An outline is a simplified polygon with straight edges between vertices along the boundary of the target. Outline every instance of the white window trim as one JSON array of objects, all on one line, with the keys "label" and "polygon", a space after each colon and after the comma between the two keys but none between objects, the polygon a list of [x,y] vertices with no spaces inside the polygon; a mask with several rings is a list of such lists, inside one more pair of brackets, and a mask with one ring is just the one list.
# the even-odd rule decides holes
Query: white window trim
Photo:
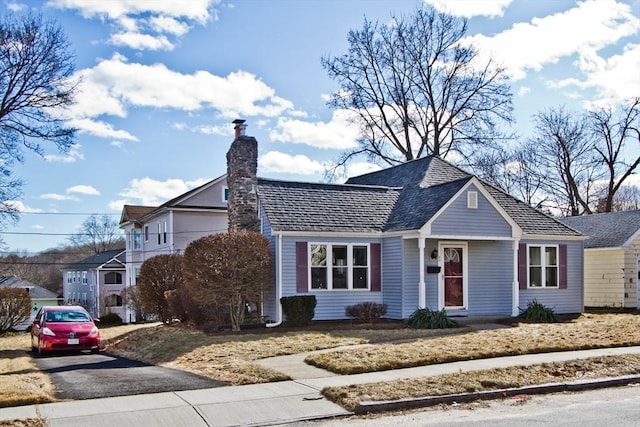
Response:
[{"label": "white window trim", "polygon": [[149,226],[146,224],[145,223],[143,231],[144,235],[144,241],[147,242],[149,241]]},{"label": "white window trim", "polygon": [[[362,291],[367,292],[371,290],[371,249],[369,243],[324,242],[308,242],[307,247],[307,256],[308,292],[325,292],[329,291],[338,292],[354,292]],[[311,256],[311,245],[323,245],[327,246],[327,288],[312,288],[312,269],[313,268]],[[347,269],[348,273],[347,288],[343,288],[333,289],[333,276],[332,271],[334,267],[333,265],[332,252],[333,246],[347,246]],[[353,247],[367,247],[367,288],[353,288],[353,271],[354,267],[364,267],[362,266],[353,266]]]},{"label": "white window trim", "polygon": [[[223,202],[228,202],[228,197],[229,193],[228,190],[228,186],[224,186],[222,187],[221,198]],[[224,196],[226,195],[227,197]]]},{"label": "white window trim", "polygon": [[[545,245],[527,244],[527,262],[526,266],[527,278],[527,289],[559,289],[560,285],[560,258],[559,245]],[[531,286],[531,282],[530,271],[531,267],[530,254],[530,248],[536,248],[536,247],[541,249],[541,278],[542,282],[540,286]],[[556,252],[556,286],[546,286],[546,263],[545,254],[546,248],[555,248]]]}]

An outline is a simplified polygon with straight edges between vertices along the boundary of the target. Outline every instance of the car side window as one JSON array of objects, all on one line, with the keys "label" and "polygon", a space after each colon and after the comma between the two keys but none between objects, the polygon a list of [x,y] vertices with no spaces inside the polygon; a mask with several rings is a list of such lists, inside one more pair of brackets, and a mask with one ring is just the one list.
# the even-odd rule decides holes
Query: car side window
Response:
[{"label": "car side window", "polygon": [[42,319],[42,310],[43,312],[42,308],[40,308],[37,313],[34,319],[40,321],[41,323]]}]

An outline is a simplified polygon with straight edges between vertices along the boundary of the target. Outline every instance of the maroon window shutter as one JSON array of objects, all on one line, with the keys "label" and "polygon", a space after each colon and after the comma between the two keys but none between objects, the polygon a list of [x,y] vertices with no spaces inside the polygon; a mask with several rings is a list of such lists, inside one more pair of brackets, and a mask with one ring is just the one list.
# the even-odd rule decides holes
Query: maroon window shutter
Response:
[{"label": "maroon window shutter", "polygon": [[527,261],[527,243],[520,243],[518,249],[518,271],[519,289],[527,289],[527,268],[528,270]]},{"label": "maroon window shutter", "polygon": [[381,243],[370,243],[371,259],[371,292],[381,292]]},{"label": "maroon window shutter", "polygon": [[567,244],[559,244],[559,252],[558,256],[559,262],[559,289],[567,289]]},{"label": "maroon window shutter", "polygon": [[296,242],[296,291],[299,293],[308,293],[308,261],[307,242]]}]

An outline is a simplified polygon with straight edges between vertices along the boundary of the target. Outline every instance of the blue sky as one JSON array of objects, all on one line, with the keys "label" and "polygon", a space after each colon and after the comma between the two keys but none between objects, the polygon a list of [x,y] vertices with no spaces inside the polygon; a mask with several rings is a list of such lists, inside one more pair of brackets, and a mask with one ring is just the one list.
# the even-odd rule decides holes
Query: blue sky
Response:
[{"label": "blue sky", "polygon": [[[347,124],[345,114],[326,107],[327,96],[338,88],[321,67],[321,56],[344,54],[348,48],[346,37],[350,29],[361,29],[364,17],[386,23],[393,14],[408,14],[427,3],[469,20],[469,36],[477,46],[507,67],[514,96],[516,131],[526,137],[530,134],[532,114],[558,105],[578,109],[597,103],[616,103],[629,96],[640,96],[640,0],[593,0],[589,1],[535,0],[142,0],[3,0],[1,13],[25,13],[30,8],[60,22],[76,55],[76,72],[82,79],[81,91],[69,119],[79,130],[73,149],[64,156],[48,146],[44,157],[29,153],[15,173],[25,181],[24,196],[13,203],[23,212],[18,224],[8,226],[1,234],[10,250],[35,252],[63,245],[90,214],[109,214],[118,220],[123,204],[157,205],[226,172],[225,155],[233,138],[232,120],[239,118],[247,119],[247,134],[259,139],[259,176],[289,180],[321,181],[325,169],[357,136]],[[372,166],[362,162],[352,164],[346,176],[365,172]]]}]

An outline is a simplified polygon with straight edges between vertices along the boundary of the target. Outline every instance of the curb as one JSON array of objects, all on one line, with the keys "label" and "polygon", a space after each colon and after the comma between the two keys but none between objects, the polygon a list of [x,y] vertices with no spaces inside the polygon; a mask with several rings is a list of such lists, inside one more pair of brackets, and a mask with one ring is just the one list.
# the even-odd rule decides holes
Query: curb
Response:
[{"label": "curb", "polygon": [[354,410],[354,414],[359,415],[397,410],[428,407],[444,403],[449,404],[456,402],[468,402],[479,400],[499,399],[523,394],[527,395],[552,393],[572,391],[578,391],[610,387],[623,386],[634,383],[640,383],[640,375],[628,375],[619,377],[590,380],[581,380],[563,383],[552,383],[514,388],[499,389],[495,390],[437,396],[431,396],[416,398],[411,398],[388,401],[366,401],[358,403]]}]

